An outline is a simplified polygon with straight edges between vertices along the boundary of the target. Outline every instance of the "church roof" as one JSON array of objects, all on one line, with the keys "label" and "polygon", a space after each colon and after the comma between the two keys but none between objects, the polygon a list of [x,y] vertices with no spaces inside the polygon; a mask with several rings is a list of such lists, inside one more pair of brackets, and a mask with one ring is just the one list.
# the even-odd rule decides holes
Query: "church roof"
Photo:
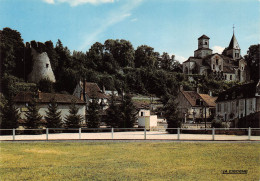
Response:
[{"label": "church roof", "polygon": [[202,36],[198,38],[198,40],[201,39],[211,39],[209,37],[203,34]]},{"label": "church roof", "polygon": [[238,42],[234,34],[233,35],[229,45],[228,49],[240,49]]}]

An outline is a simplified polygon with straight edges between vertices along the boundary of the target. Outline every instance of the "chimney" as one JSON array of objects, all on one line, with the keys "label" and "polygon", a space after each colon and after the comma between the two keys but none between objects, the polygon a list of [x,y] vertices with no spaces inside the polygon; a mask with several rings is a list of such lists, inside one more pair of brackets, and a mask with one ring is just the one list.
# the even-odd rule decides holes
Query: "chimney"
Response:
[{"label": "chimney", "polygon": [[86,104],[86,82],[87,81],[83,80],[83,99]]},{"label": "chimney", "polygon": [[200,91],[199,86],[198,88],[197,86],[196,91],[199,95]]},{"label": "chimney", "polygon": [[105,94],[105,86],[103,84],[102,92]]},{"label": "chimney", "polygon": [[179,90],[182,91],[183,91],[183,85],[180,85],[180,86]]},{"label": "chimney", "polygon": [[209,93],[209,96],[213,97],[212,96],[212,91],[209,91],[208,95]]}]

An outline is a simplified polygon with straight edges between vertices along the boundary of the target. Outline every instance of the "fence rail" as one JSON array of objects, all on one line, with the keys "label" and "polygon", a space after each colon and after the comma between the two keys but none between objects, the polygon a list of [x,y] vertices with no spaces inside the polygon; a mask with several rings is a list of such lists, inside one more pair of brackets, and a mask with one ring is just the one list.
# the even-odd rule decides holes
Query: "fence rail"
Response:
[{"label": "fence rail", "polygon": [[164,129],[160,128],[151,130],[144,128],[54,128],[32,129],[0,129],[0,140],[4,141],[5,140],[62,140],[73,139],[77,140],[86,139],[105,139],[103,140],[112,139],[145,139],[176,140],[255,140],[260,141],[260,128],[252,128],[247,128],[168,128]]}]

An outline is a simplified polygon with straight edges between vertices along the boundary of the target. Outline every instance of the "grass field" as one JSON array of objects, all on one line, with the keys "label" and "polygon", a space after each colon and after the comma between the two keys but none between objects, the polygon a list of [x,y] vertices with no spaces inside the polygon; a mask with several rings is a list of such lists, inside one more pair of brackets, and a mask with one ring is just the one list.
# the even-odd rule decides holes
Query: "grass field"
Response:
[{"label": "grass field", "polygon": [[[259,180],[260,172],[260,162],[259,158],[260,152],[260,145],[256,143],[193,143],[175,142],[171,143],[149,142],[109,142],[105,143],[99,142],[79,142],[75,143],[71,142],[53,142],[23,143],[15,142],[13,143],[0,143],[1,148],[0,153],[1,158],[0,173],[0,180],[97,180]],[[248,174],[222,174],[222,170],[248,170]]]}]

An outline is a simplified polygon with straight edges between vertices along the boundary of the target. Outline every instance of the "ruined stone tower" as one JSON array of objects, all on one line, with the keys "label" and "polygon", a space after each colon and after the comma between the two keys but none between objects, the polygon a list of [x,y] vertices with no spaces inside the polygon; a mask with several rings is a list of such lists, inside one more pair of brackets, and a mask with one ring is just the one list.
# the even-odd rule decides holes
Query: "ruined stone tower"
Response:
[{"label": "ruined stone tower", "polygon": [[40,53],[36,51],[32,46],[31,48],[31,54],[33,58],[33,66],[32,71],[28,76],[28,81],[30,82],[37,83],[42,79],[48,79],[52,82],[56,82],[54,74],[51,67],[50,60],[46,52]]}]

